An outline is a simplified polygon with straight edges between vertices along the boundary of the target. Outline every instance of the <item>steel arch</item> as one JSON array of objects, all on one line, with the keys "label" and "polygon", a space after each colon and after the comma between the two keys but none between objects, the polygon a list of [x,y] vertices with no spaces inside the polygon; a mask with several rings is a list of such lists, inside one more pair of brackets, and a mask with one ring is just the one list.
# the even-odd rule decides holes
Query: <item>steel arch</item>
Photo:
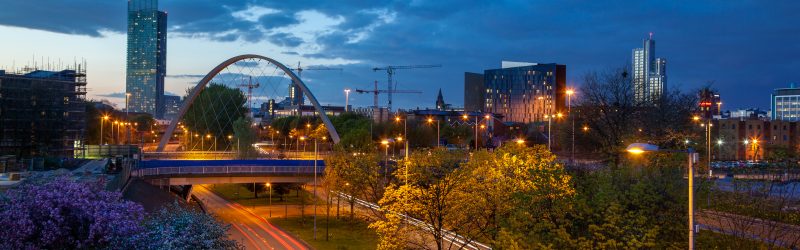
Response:
[{"label": "steel arch", "polygon": [[179,121],[187,111],[189,107],[200,93],[213,78],[225,68],[239,61],[247,59],[260,59],[268,61],[281,69],[285,73],[291,77],[293,84],[296,84],[308,98],[314,106],[330,135],[334,143],[338,143],[340,139],[338,134],[325,112],[315,97],[301,79],[287,67],[281,63],[271,58],[259,55],[251,54],[246,54],[233,57],[223,62],[210,71],[197,85],[192,91],[186,100],[182,104],[177,116],[171,121],[160,142],[157,148],[156,152],[162,152],[170,139],[173,135]]}]

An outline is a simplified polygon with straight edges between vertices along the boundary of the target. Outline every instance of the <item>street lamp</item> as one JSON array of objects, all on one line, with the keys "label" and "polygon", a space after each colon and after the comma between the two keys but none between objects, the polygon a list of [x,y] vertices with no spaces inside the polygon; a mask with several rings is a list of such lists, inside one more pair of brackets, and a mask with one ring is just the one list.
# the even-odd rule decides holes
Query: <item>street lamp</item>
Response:
[{"label": "street lamp", "polygon": [[571,113],[571,96],[575,93],[573,89],[567,89],[566,92],[568,99],[568,115],[570,116],[571,120],[571,135],[572,139],[571,144],[571,149],[570,162],[574,162],[575,144],[575,119],[573,115]]},{"label": "street lamp", "polygon": [[693,216],[694,214],[693,210],[694,200],[693,196],[694,194],[693,190],[694,174],[693,164],[697,159],[697,155],[692,148],[688,148],[685,150],[659,150],[659,146],[645,143],[631,143],[626,149],[626,151],[632,154],[637,155],[647,152],[656,152],[660,151],[665,152],[671,152],[688,153],[688,205],[689,245],[689,249],[694,250],[694,220]]},{"label": "street lamp", "polygon": [[[436,144],[438,148],[440,145],[440,131],[439,120],[438,118],[435,120],[436,122],[437,133]],[[432,118],[428,118],[427,121],[429,123],[433,123],[434,119]]]},{"label": "street lamp", "polygon": [[[475,135],[474,139],[475,143],[475,150],[479,149],[478,148],[478,122],[479,124],[478,117],[480,117],[476,115],[475,118],[475,125],[474,123],[475,129]],[[461,117],[466,121],[467,121],[469,117],[468,114],[465,114]]]},{"label": "street lamp", "polygon": [[271,183],[266,183],[267,188],[268,186],[269,192],[269,200],[268,204],[270,207],[269,212],[269,216],[271,219],[271,215],[272,195],[272,190]]},{"label": "street lamp", "polygon": [[402,120],[403,120],[404,124],[404,132],[403,137],[407,139],[406,140],[404,144],[405,149],[405,157],[406,161],[408,159],[409,149],[409,144],[407,134],[407,116],[406,119],[402,119],[401,119],[399,115],[395,117],[395,121],[398,122],[399,122]]},{"label": "street lamp", "polygon": [[561,118],[563,115],[560,113],[558,113],[554,115],[545,115],[546,120],[547,118],[548,124],[548,150],[552,151],[551,147],[552,143],[551,136],[551,123],[553,118]]},{"label": "street lamp", "polygon": [[519,138],[515,140],[516,143],[520,145],[522,145],[526,142],[521,138]]},{"label": "street lamp", "polygon": [[100,139],[100,144],[102,147],[103,143],[103,133],[104,121],[108,120],[109,118],[109,116],[108,115],[104,115],[101,120],[101,124]]}]

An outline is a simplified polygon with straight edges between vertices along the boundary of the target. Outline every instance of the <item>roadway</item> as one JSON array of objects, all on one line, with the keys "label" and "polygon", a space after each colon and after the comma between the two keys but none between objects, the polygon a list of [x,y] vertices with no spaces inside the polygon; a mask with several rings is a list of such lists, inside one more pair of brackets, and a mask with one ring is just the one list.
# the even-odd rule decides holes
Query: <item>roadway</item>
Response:
[{"label": "roadway", "polygon": [[194,187],[193,193],[204,205],[207,210],[216,215],[225,222],[231,224],[230,237],[242,243],[246,249],[255,249],[259,250],[274,249],[311,249],[307,245],[271,224],[265,219],[255,214],[238,204],[229,201],[217,195],[202,185],[198,185]]}]

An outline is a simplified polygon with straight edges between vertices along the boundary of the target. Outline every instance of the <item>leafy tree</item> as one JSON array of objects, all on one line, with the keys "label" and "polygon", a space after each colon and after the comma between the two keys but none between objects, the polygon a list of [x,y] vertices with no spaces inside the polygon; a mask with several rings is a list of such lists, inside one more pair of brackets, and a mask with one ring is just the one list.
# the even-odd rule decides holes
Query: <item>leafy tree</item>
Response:
[{"label": "leafy tree", "polygon": [[225,225],[215,217],[198,211],[181,207],[176,203],[164,208],[150,215],[144,223],[144,227],[147,231],[141,237],[137,237],[134,241],[141,245],[137,249],[245,249],[242,245],[234,240],[228,239],[228,231],[231,225]]},{"label": "leafy tree", "polygon": [[237,150],[240,159],[249,159],[257,157],[258,152],[256,150],[252,145],[256,142],[257,138],[257,132],[252,125],[253,123],[251,119],[247,117],[239,117],[233,124],[233,138],[229,141]]},{"label": "leafy tree", "polygon": [[105,191],[102,182],[77,182],[64,175],[56,178],[39,181],[26,181],[16,188],[10,189],[0,201],[0,238],[0,247],[7,249],[67,249],[112,248],[116,246],[125,246],[129,238],[142,232],[141,222],[145,213],[141,205],[121,199],[120,193]]},{"label": "leafy tree", "polygon": [[[209,134],[217,138],[218,142],[223,142],[227,141],[226,136],[234,133],[234,122],[242,118],[247,114],[246,101],[245,95],[238,89],[232,88],[219,84],[211,83],[198,95],[183,117],[185,125],[192,133]],[[211,144],[206,144],[205,151],[211,148]],[[187,90],[187,95],[191,93]],[[200,145],[192,145],[195,147]]]}]

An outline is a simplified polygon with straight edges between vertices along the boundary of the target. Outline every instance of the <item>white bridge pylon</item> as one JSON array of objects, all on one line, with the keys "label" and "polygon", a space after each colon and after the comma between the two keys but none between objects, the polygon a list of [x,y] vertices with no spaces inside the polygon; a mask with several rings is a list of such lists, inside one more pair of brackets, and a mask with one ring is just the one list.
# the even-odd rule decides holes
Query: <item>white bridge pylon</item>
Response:
[{"label": "white bridge pylon", "polygon": [[194,101],[208,84],[223,70],[229,66],[242,60],[255,59],[265,60],[279,68],[283,73],[291,78],[293,84],[300,88],[303,93],[307,97],[314,107],[330,135],[333,142],[338,143],[340,139],[338,134],[319,102],[301,79],[291,70],[283,64],[271,58],[259,55],[251,54],[246,54],[233,57],[221,63],[204,76],[183,102],[177,114],[170,123],[161,139],[156,151],[162,153],[166,145],[172,137],[178,123],[184,116]]}]

